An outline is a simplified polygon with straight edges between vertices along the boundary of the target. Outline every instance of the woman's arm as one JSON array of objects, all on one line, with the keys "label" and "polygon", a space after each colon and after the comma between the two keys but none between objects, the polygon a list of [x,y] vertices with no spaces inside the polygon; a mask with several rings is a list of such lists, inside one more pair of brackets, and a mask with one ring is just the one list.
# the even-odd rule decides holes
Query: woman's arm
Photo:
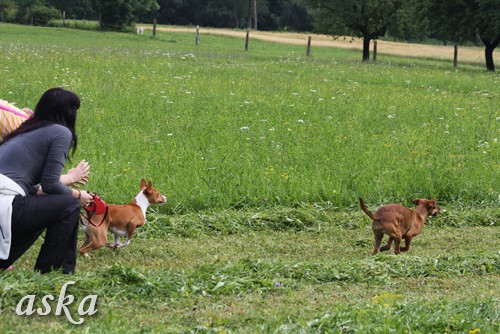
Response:
[{"label": "woman's arm", "polygon": [[60,182],[68,186],[85,185],[88,181],[90,171],[90,167],[89,163],[82,159],[79,164],[75,168],[71,169],[65,174],[60,177]]}]

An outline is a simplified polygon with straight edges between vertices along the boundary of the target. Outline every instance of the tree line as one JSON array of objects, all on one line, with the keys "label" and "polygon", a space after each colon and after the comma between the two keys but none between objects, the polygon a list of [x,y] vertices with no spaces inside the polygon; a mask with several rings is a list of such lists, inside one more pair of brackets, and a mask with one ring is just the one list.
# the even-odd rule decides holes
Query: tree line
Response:
[{"label": "tree line", "polygon": [[469,44],[484,45],[486,68],[494,71],[493,52],[500,42],[500,0],[0,0],[0,21],[37,25],[46,25],[49,21],[61,18],[63,11],[67,19],[98,20],[100,29],[123,30],[139,22],[149,23],[155,19],[160,24],[183,25],[197,25],[205,27],[242,28],[275,31],[317,32],[334,36],[349,35],[363,38],[363,60],[368,60],[370,41],[378,38],[385,37],[414,42],[430,39],[446,43],[460,45]]}]

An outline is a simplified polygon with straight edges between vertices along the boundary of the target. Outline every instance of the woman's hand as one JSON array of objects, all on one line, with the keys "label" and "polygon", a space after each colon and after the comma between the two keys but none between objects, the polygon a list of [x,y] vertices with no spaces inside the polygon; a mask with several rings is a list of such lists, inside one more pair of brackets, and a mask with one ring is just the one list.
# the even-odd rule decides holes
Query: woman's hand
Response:
[{"label": "woman's hand", "polygon": [[[93,197],[88,191],[84,190],[79,190],[73,189],[73,195],[79,200],[80,203],[82,207],[85,206],[86,206],[93,202]],[[75,196],[75,192],[76,192],[76,196]]]},{"label": "woman's hand", "polygon": [[61,176],[61,182],[66,185],[69,186],[85,185],[88,181],[89,176],[90,172],[90,167],[89,163],[83,160],[74,168],[68,170],[67,174]]}]

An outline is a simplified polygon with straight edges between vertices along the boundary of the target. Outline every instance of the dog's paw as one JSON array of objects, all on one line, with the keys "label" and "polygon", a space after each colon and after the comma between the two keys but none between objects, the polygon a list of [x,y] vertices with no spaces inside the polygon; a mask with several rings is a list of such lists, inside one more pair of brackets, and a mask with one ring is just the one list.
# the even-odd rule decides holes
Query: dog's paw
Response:
[{"label": "dog's paw", "polygon": [[380,248],[380,250],[381,252],[386,251],[390,249],[390,247],[386,246],[384,246]]}]

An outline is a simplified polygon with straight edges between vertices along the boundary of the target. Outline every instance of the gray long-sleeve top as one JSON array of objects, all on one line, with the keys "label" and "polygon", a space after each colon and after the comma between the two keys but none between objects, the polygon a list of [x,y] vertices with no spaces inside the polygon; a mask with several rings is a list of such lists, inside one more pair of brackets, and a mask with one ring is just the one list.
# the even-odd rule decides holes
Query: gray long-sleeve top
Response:
[{"label": "gray long-sleeve top", "polygon": [[60,178],[69,152],[72,136],[69,129],[59,124],[52,124],[20,135],[6,142],[0,146],[0,173],[8,177],[14,181],[28,194],[34,195],[37,189],[36,185],[40,184],[44,193],[51,194],[71,194],[71,189],[60,182]]}]

